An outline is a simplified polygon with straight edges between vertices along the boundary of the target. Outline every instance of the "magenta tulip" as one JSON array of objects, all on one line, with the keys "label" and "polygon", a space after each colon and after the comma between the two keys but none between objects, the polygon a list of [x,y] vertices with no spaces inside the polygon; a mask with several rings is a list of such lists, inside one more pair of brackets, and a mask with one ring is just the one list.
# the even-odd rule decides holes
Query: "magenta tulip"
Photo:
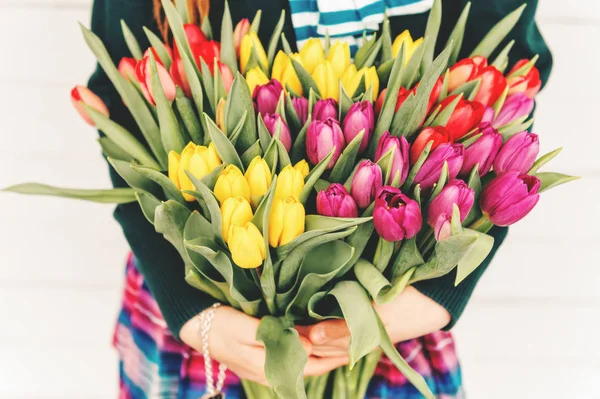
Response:
[{"label": "magenta tulip", "polygon": [[497,117],[495,119],[493,123],[494,127],[501,127],[510,124],[518,119],[528,115],[533,111],[534,105],[534,100],[530,98],[524,93],[515,93],[507,97],[505,102]]},{"label": "magenta tulip", "polygon": [[479,176],[484,176],[489,172],[498,153],[502,145],[502,135],[488,123],[487,123],[480,126],[479,131],[482,135],[477,141],[465,149],[463,165],[460,174],[462,176],[468,176],[476,165],[478,164],[478,170]]},{"label": "magenta tulip", "polygon": [[324,121],[328,118],[332,118],[338,121],[338,104],[334,99],[328,98],[329,99],[319,100],[315,103],[312,114],[312,120],[317,120]]},{"label": "magenta tulip", "polygon": [[377,193],[383,184],[383,178],[382,171],[379,165],[369,160],[362,160],[358,167],[352,181],[351,192],[359,208],[367,208],[373,201]]},{"label": "magenta tulip", "polygon": [[306,148],[308,160],[314,165],[318,164],[322,160],[335,148],[333,156],[326,168],[331,170],[339,158],[345,146],[345,141],[343,133],[338,121],[332,118],[328,118],[324,121],[314,120],[308,126],[306,137]]},{"label": "magenta tulip", "polygon": [[404,136],[399,138],[390,134],[389,132],[385,132],[381,138],[378,144],[375,155],[375,162],[379,161],[383,156],[391,150],[394,150],[393,155],[392,166],[389,181],[390,185],[398,174],[400,178],[399,185],[402,185],[405,181],[409,172],[409,144]]},{"label": "magenta tulip", "polygon": [[445,162],[448,162],[449,178],[450,180],[454,179],[459,173],[462,167],[464,154],[464,146],[461,144],[442,144],[432,151],[416,175],[413,183],[420,184],[423,190],[430,190],[439,179]]},{"label": "magenta tulip", "polygon": [[254,88],[253,99],[257,112],[263,115],[266,114],[275,114],[277,107],[283,88],[280,82],[274,79],[263,85],[258,85]]},{"label": "magenta tulip", "polygon": [[540,182],[538,177],[521,174],[516,171],[511,171],[500,175],[492,180],[484,189],[481,196],[480,203],[481,209],[484,215],[494,224],[500,226],[508,226],[513,224],[525,217],[535,206],[539,199]]},{"label": "magenta tulip", "polygon": [[302,97],[294,97],[293,99],[292,97],[292,102],[293,106],[302,126],[306,123],[308,116],[308,101],[306,98]]},{"label": "magenta tulip", "polygon": [[359,152],[363,152],[369,144],[373,132],[375,120],[374,112],[372,103],[369,101],[361,101],[363,102],[354,103],[349,109],[343,122],[342,128],[347,143],[350,143],[364,128],[365,132],[359,148]]},{"label": "magenta tulip", "polygon": [[454,203],[459,207],[460,213],[460,219],[461,223],[465,220],[473,205],[475,197],[475,193],[463,180],[451,180],[444,188],[434,199],[429,206],[428,211],[428,222],[431,227],[434,228],[435,236],[438,241],[446,238],[451,235],[451,221]]},{"label": "magenta tulip", "polygon": [[342,184],[334,183],[329,186],[327,190],[321,190],[317,195],[316,201],[317,213],[324,216],[348,218],[353,218],[358,217],[358,209],[355,201]]},{"label": "magenta tulip", "polygon": [[525,131],[517,134],[507,140],[501,148],[493,164],[494,168],[494,172],[498,175],[510,171],[516,171],[522,174],[527,172],[533,165],[539,152],[539,141],[537,135]]},{"label": "magenta tulip", "polygon": [[420,207],[418,203],[402,193],[399,189],[389,186],[384,186],[378,191],[373,212],[373,220],[374,226],[378,234],[384,239],[391,242],[399,241],[412,238],[421,230],[422,224],[422,216]]},{"label": "magenta tulip", "polygon": [[281,128],[279,134],[279,139],[289,153],[292,145],[292,141],[290,132],[288,126],[281,116],[277,114],[266,114],[262,116],[265,124],[271,136],[274,136],[277,130],[278,123],[281,123]]}]

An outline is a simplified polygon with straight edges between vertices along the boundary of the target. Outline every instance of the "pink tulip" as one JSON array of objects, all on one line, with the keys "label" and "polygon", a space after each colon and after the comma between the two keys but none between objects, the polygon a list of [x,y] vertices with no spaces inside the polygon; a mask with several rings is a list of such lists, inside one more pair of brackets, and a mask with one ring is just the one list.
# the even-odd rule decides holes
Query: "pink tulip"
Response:
[{"label": "pink tulip", "polygon": [[287,124],[279,114],[266,114],[262,116],[265,124],[271,136],[274,136],[277,130],[277,126],[281,123],[281,128],[279,134],[279,139],[289,153],[292,145],[292,141],[290,132]]},{"label": "pink tulip", "polygon": [[352,181],[351,193],[358,206],[363,209],[368,207],[373,201],[378,191],[383,186],[383,178],[382,171],[379,165],[369,160],[362,160],[358,167]]},{"label": "pink tulip", "polygon": [[508,140],[504,144],[501,148],[494,162],[494,172],[498,175],[510,171],[515,171],[522,174],[527,172],[533,165],[539,152],[539,144],[538,135],[526,132],[522,132],[515,135]]},{"label": "pink tulip", "polygon": [[280,82],[276,79],[272,79],[266,85],[257,85],[255,88],[252,96],[257,112],[263,114],[272,114],[276,113],[277,107],[283,88]]},{"label": "pink tulip", "polygon": [[306,148],[308,160],[314,165],[318,164],[322,160],[335,148],[333,156],[326,169],[332,169],[340,156],[346,144],[343,133],[338,121],[332,118],[328,118],[324,121],[314,120],[308,126],[306,138]]},{"label": "pink tulip", "polygon": [[389,186],[384,186],[378,191],[373,212],[373,221],[375,229],[380,236],[387,241],[394,242],[412,238],[421,230],[422,224],[422,217],[421,210],[418,203],[402,193],[399,189]]},{"label": "pink tulip", "polygon": [[292,103],[298,117],[302,126],[305,124],[308,118],[308,101],[306,98],[302,97],[293,97],[292,99]]},{"label": "pink tulip", "polygon": [[125,57],[120,60],[118,67],[119,72],[124,78],[128,80],[135,79],[136,74],[135,70],[137,62],[134,58]]},{"label": "pink tulip", "polygon": [[234,77],[232,72],[229,67],[225,64],[219,61],[217,61],[221,78],[222,81],[225,89],[226,93],[229,93],[229,89],[230,90],[233,83]]},{"label": "pink tulip", "polygon": [[378,144],[375,155],[375,162],[379,161],[386,153],[393,149],[392,162],[392,166],[389,181],[390,185],[394,180],[397,174],[400,178],[399,185],[402,185],[405,181],[408,175],[409,169],[409,145],[405,137],[403,136],[399,138],[390,134],[389,132],[385,132],[381,138]]},{"label": "pink tulip", "polygon": [[343,122],[342,128],[347,143],[350,143],[364,128],[365,132],[359,148],[359,152],[363,152],[369,144],[373,132],[375,121],[373,106],[371,102],[367,100],[361,102],[355,103],[350,107],[346,116]]},{"label": "pink tulip", "polygon": [[451,180],[444,188],[434,199],[429,206],[428,211],[428,223],[434,230],[435,236],[438,241],[448,238],[451,234],[451,221],[453,210],[454,203],[459,207],[460,213],[460,219],[461,223],[465,220],[473,205],[475,197],[475,193],[473,189],[469,188],[465,182],[461,180]]},{"label": "pink tulip", "polygon": [[327,190],[321,190],[317,195],[316,201],[317,213],[324,216],[350,218],[358,217],[358,210],[356,202],[342,184],[334,183],[329,186]]},{"label": "pink tulip", "polygon": [[524,93],[516,93],[508,96],[503,106],[498,115],[494,120],[493,125],[496,127],[501,127],[510,124],[518,119],[528,115],[533,111],[534,105],[534,100],[530,98]]},{"label": "pink tulip", "polygon": [[324,121],[328,118],[332,118],[338,121],[338,104],[334,99],[328,98],[329,99],[319,100],[314,104],[312,115],[312,121],[317,120]]},{"label": "pink tulip", "polygon": [[483,214],[494,224],[500,226],[508,226],[513,224],[525,217],[535,206],[539,199],[539,190],[541,185],[539,180],[536,176],[523,175],[516,171],[511,171],[502,174],[492,180],[484,189],[481,196],[480,203]]},{"label": "pink tulip", "polygon": [[484,176],[489,172],[498,153],[502,145],[502,135],[488,123],[480,125],[479,131],[482,135],[477,141],[465,149],[464,154],[464,159],[460,174],[462,176],[468,176],[476,165],[478,164],[478,170],[479,176]]},{"label": "pink tulip", "polygon": [[430,153],[428,157],[416,175],[413,183],[420,184],[423,190],[430,190],[439,179],[445,162],[448,162],[449,176],[450,180],[454,179],[459,173],[462,167],[464,154],[464,146],[461,144],[442,144]]},{"label": "pink tulip", "polygon": [[234,45],[237,57],[239,58],[240,46],[243,38],[250,30],[251,25],[249,19],[243,17],[237,24],[234,30],[233,35],[234,41]]},{"label": "pink tulip", "polygon": [[[146,57],[137,63],[136,70],[136,77],[140,84],[143,93],[146,98],[152,105],[156,105],[152,81],[150,57]],[[165,95],[168,101],[171,102],[176,98],[176,87],[169,73],[161,63],[156,62],[157,72]]]},{"label": "pink tulip", "polygon": [[96,125],[82,105],[84,104],[103,114],[108,117],[109,113],[108,109],[102,99],[86,87],[84,86],[75,86],[71,92],[71,102],[73,106],[85,122],[92,126]]}]

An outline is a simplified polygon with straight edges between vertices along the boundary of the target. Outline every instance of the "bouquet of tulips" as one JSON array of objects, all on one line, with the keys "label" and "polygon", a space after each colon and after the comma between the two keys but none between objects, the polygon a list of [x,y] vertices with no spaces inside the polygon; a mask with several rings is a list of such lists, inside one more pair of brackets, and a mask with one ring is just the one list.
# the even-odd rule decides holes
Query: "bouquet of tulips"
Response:
[{"label": "bouquet of tulips", "polygon": [[[132,188],[92,191],[28,184],[9,187],[9,191],[121,203],[137,201],[148,220],[178,250],[185,264],[185,281],[220,301],[262,320],[256,338],[264,343],[267,355],[265,369],[270,388],[244,382],[249,398],[320,398],[333,389],[333,397],[362,398],[382,351],[427,398],[434,398],[425,381],[400,357],[372,306],[394,299],[408,284],[445,275],[456,269],[457,285],[485,260],[493,245],[493,238],[485,233],[494,225],[508,226],[522,219],[535,207],[541,192],[575,177],[539,171],[559,150],[538,158],[538,136],[529,132],[535,95],[542,86],[534,60],[522,60],[506,73],[512,42],[499,52],[495,51],[521,15],[522,6],[499,22],[468,58],[458,61],[469,8],[465,8],[442,53],[434,54],[441,17],[441,1],[435,1],[424,38],[413,41],[408,31],[392,40],[387,20],[380,35],[367,37],[352,61],[348,45],[327,38],[309,40],[298,53],[293,53],[282,32],[284,13],[266,49],[256,36],[261,14],[234,27],[226,5],[219,44],[211,39],[211,30],[206,20],[202,28],[188,23],[185,2],[162,0],[174,41],[169,45],[146,29],[151,46],[145,54],[124,22],[123,33],[133,56],[115,66],[100,39],[83,27],[84,37],[137,123],[146,144],[112,120],[100,98],[81,85],[72,90],[72,103],[84,119],[104,132],[99,142],[110,163]],[[350,328],[349,366],[322,377],[303,380],[303,369],[307,358],[294,325],[309,324],[332,318],[344,318]]]}]

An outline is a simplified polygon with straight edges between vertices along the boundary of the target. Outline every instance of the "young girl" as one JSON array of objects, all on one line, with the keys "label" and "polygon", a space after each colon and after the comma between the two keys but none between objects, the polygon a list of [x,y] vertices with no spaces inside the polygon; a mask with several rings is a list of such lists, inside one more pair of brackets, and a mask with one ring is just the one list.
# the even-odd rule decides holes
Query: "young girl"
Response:
[{"label": "young girl", "polygon": [[[198,315],[214,303],[213,299],[185,283],[183,263],[175,249],[147,223],[137,203],[117,206],[115,217],[121,225],[132,250],[126,269],[126,288],[114,340],[120,356],[120,398],[198,398],[205,393],[205,372],[200,335],[197,326]],[[412,367],[425,377],[435,395],[446,399],[463,397],[462,378],[450,330],[462,313],[479,279],[506,235],[506,228],[491,231],[496,245],[487,260],[458,287],[454,287],[454,274],[416,284],[408,288],[393,302],[377,309],[398,349]],[[244,17],[252,18],[260,8],[263,14],[258,37],[268,43],[282,9],[286,10],[285,34],[291,44],[300,46],[310,36],[322,36],[328,30],[337,39],[348,41],[353,48],[365,29],[378,30],[386,12],[394,36],[408,28],[414,38],[423,36],[432,0],[363,0],[359,2],[335,0],[228,0],[234,24]],[[232,308],[222,306],[215,310],[209,337],[210,354],[214,361],[228,365],[224,390],[227,398],[239,398],[243,396],[239,378],[265,383],[264,368],[265,351],[255,339],[259,321]],[[95,0],[91,28],[105,43],[115,62],[129,54],[121,32],[120,19],[125,20],[140,42],[147,46],[142,27],[148,27],[168,39],[168,30],[159,0]],[[309,357],[305,375],[321,375],[347,363],[348,331],[343,321],[327,321],[301,331]],[[529,0],[525,13],[507,40],[515,39],[516,43],[511,53],[511,62],[539,54],[537,65],[545,83],[551,67],[551,56],[534,22],[537,0]],[[467,55],[496,22],[521,4],[524,0],[473,0],[463,46],[463,56]],[[368,389],[368,398],[397,398],[410,399],[422,397],[384,357]],[[98,67],[88,86],[103,98],[114,120],[136,133],[135,124],[104,72]],[[188,0],[194,21],[198,23],[204,16],[210,19],[214,34],[219,32],[225,0]],[[467,0],[444,0],[443,17],[438,44],[443,46]],[[110,174],[116,188],[127,186],[111,167]]]}]

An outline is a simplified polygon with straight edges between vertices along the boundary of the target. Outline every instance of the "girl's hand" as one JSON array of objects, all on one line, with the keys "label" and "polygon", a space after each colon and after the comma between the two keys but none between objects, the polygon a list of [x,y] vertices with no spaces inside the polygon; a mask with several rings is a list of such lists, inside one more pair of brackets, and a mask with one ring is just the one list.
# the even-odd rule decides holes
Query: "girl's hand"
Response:
[{"label": "girl's hand", "polygon": [[[264,385],[268,385],[264,372],[265,356],[266,352],[262,343],[256,341],[256,335],[260,320],[249,316],[230,307],[222,306],[215,310],[209,335],[209,349],[211,358],[226,365],[228,369],[242,379],[253,381]],[[347,352],[337,356],[330,356],[326,358],[317,358],[312,355],[312,345],[306,337],[300,336],[301,342],[309,357],[305,370],[305,376],[315,376],[324,374],[348,363]],[[184,325],[180,332],[180,336],[183,342],[202,353],[202,345],[196,317]]]},{"label": "girl's hand", "polygon": [[[439,330],[447,325],[451,321],[451,317],[447,310],[437,303],[414,288],[409,286],[393,301],[384,305],[379,305],[375,307],[391,339],[395,343],[425,335]],[[312,355],[321,357],[338,357],[348,353],[348,349],[350,338],[350,334],[345,320],[330,320],[300,330],[302,334],[308,337],[313,346]]]}]

